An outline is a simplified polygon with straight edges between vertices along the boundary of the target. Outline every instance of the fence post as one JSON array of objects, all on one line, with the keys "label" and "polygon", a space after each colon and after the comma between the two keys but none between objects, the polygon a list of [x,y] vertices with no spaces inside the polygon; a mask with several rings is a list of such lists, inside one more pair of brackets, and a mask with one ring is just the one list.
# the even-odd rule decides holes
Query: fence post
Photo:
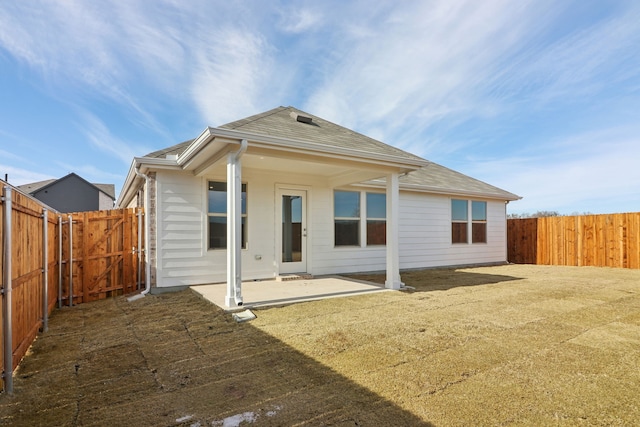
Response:
[{"label": "fence post", "polygon": [[48,329],[48,270],[49,272],[48,263],[48,212],[46,208],[43,208],[43,229],[42,252],[43,274],[42,304],[43,310],[43,320],[42,331],[47,333]]},{"label": "fence post", "polygon": [[73,257],[73,224],[72,215],[70,214],[68,215],[69,233],[69,307],[73,306]]},{"label": "fence post", "polygon": [[138,262],[137,271],[137,290],[140,290],[141,286],[142,270],[142,215],[142,209],[138,209],[137,212],[137,258]]},{"label": "fence post", "polygon": [[63,240],[62,242],[63,230],[62,231],[63,224],[62,217],[60,214],[58,217],[58,233],[59,241],[58,247],[59,251],[58,264],[58,308],[62,308],[62,278],[63,272],[62,274],[63,264]]},{"label": "fence post", "polygon": [[3,329],[4,365],[3,369],[4,389],[8,394],[13,394],[13,350],[12,327],[12,267],[11,263],[12,259],[12,200],[11,193],[12,189],[8,186],[4,186],[4,190],[3,243],[4,249],[3,253],[4,257],[3,264],[3,287],[2,291],[3,301]]}]

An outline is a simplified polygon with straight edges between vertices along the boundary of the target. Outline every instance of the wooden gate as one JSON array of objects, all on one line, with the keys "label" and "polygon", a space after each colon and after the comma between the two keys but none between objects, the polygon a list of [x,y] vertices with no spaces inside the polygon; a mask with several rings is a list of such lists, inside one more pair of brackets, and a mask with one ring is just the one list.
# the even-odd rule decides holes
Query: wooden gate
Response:
[{"label": "wooden gate", "polygon": [[46,332],[48,315],[56,306],[71,305],[134,292],[143,284],[144,229],[142,209],[126,209],[63,214],[54,211],[4,182],[0,181],[0,298],[0,365],[2,369],[0,380],[5,391],[12,393],[13,385],[11,374],[28,349],[40,328]]},{"label": "wooden gate", "polygon": [[[61,276],[60,301],[61,305],[72,305],[135,292],[143,278],[137,276],[145,270],[140,267],[141,244],[144,240],[141,217],[134,209],[105,210],[62,215],[62,259],[63,267]],[[69,297],[72,292],[73,298]]]}]

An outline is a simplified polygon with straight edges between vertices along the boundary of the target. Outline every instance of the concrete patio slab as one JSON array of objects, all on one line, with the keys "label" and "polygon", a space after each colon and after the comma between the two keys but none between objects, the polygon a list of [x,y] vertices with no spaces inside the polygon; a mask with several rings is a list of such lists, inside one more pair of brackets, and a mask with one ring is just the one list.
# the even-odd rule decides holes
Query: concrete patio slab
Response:
[{"label": "concrete patio slab", "polygon": [[226,283],[191,286],[191,289],[226,311],[230,312],[252,308],[291,304],[300,302],[331,298],[344,297],[376,292],[389,291],[381,285],[375,283],[350,279],[339,276],[325,276],[317,278],[281,281],[270,280],[242,282],[242,289],[243,305],[239,307],[225,307]]}]

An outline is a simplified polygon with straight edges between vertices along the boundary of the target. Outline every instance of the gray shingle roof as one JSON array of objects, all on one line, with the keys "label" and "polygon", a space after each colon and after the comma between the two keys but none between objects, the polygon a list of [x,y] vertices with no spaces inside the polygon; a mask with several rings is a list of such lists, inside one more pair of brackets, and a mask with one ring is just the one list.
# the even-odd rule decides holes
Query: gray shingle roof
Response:
[{"label": "gray shingle roof", "polygon": [[[59,179],[51,179],[47,180],[31,183],[20,185],[16,187],[27,194],[32,194],[43,188],[56,182]],[[105,184],[89,183],[96,187],[103,192],[115,200],[115,184]]]},{"label": "gray shingle roof", "polygon": [[521,197],[484,182],[432,162],[427,166],[412,172],[400,178],[400,183],[421,188],[427,190],[443,193],[463,194],[474,195],[483,195],[487,197],[493,197],[506,200],[516,200]]},{"label": "gray shingle roof", "polygon": [[[343,147],[375,154],[390,155],[408,159],[416,159],[425,160],[420,157],[305,112],[292,107],[280,107],[220,126],[220,128],[242,131],[248,133],[309,142],[336,147]],[[405,188],[414,187],[427,191],[457,194],[482,195],[507,200],[517,200],[519,196],[432,162],[431,164],[400,178],[401,184],[405,184]],[[185,151],[194,140],[189,140],[164,149],[149,153],[144,157],[161,158],[173,154],[178,155]],[[298,122],[291,113],[311,118],[311,123]]]},{"label": "gray shingle roof", "polygon": [[[270,136],[314,143],[330,146],[347,148],[376,154],[389,155],[410,159],[422,159],[417,156],[323,119],[292,107],[279,107],[268,111],[220,126],[220,128],[240,131],[253,134]],[[173,146],[147,154],[145,157],[162,158],[172,154],[181,154],[194,140],[189,140]],[[312,118],[311,123],[302,123],[292,117],[291,113]]]},{"label": "gray shingle roof", "polygon": [[150,153],[144,156],[150,158],[164,158],[168,155],[178,155],[185,151],[188,146],[195,140],[191,139],[164,149],[158,150]]},{"label": "gray shingle roof", "polygon": [[115,185],[113,184],[105,184],[93,183],[93,185],[100,189],[103,192],[114,199],[115,199]]},{"label": "gray shingle roof", "polygon": [[[338,125],[321,118],[289,106],[290,107],[279,107],[266,112],[220,126],[220,128],[237,130],[249,133],[266,135],[321,144],[323,145],[346,148],[378,154],[395,156],[403,158],[423,160],[420,157],[384,143],[349,129]],[[291,116],[292,113],[311,118],[311,123],[300,122]]]},{"label": "gray shingle roof", "polygon": [[17,188],[24,192],[28,194],[30,194],[56,181],[56,179],[50,179],[48,180],[47,180],[31,183],[26,184],[17,186]]}]

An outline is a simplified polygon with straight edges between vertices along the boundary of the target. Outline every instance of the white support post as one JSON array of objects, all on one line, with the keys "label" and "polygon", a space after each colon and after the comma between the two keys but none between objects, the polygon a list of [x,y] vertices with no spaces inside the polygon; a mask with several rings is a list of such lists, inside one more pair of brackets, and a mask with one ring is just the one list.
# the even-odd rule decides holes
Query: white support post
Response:
[{"label": "white support post", "polygon": [[241,175],[242,167],[240,158],[247,147],[247,141],[243,140],[242,145],[239,151],[234,153],[229,153],[227,159],[227,293],[225,299],[225,305],[228,307],[243,305],[243,301],[241,293],[241,261],[242,239],[242,182]]},{"label": "white support post", "polygon": [[393,289],[397,290],[404,286],[400,279],[399,264],[399,176],[396,172],[386,177],[386,273],[386,278],[385,287],[389,289]]}]

